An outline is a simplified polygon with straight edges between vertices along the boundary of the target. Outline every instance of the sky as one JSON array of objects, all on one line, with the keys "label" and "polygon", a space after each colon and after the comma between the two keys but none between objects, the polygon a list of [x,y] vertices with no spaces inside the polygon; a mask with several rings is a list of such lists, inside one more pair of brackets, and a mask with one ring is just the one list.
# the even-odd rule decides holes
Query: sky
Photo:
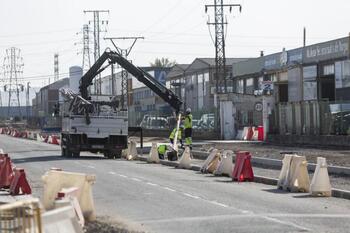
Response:
[{"label": "sky", "polygon": [[[211,36],[214,37],[214,28],[209,28],[207,24],[208,18],[212,22],[214,13],[212,9],[205,13],[204,4],[213,4],[213,0],[95,0],[1,0],[0,15],[1,28],[0,35],[0,59],[2,63],[6,49],[13,46],[19,48],[24,62],[22,82],[31,82],[31,86],[43,86],[53,79],[54,67],[53,62],[54,52],[59,54],[60,79],[66,77],[70,66],[82,64],[82,43],[82,35],[77,33],[81,31],[83,25],[92,20],[92,14],[84,14],[83,10],[110,10],[109,14],[103,14],[101,18],[109,21],[105,32],[101,33],[101,37],[116,36],[142,36],[146,38],[137,42],[129,57],[137,66],[146,66],[157,57],[166,57],[181,64],[190,63],[197,57],[215,57],[215,51]],[[244,0],[232,1],[226,0],[225,3],[238,3],[242,5],[242,13],[233,8],[232,14],[226,9],[226,15],[228,23],[226,37],[226,57],[257,57],[262,49],[267,54],[282,51],[282,48],[290,49],[302,46],[303,26],[307,31],[307,44],[311,44],[347,36],[350,30],[346,26],[350,20],[350,2],[345,0],[335,0],[331,1],[319,0],[295,0],[291,1],[283,0]],[[110,43],[101,39],[101,52],[107,47],[113,47]],[[128,48],[130,41],[126,42],[119,41],[120,47]]]}]

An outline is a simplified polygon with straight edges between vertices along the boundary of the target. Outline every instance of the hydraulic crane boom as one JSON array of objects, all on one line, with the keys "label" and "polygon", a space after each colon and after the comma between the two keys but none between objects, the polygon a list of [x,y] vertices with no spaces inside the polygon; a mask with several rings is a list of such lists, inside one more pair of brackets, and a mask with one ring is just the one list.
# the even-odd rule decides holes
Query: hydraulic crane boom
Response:
[{"label": "hydraulic crane boom", "polygon": [[[180,110],[182,102],[177,95],[167,88],[156,79],[152,76],[140,68],[134,65],[126,59],[119,54],[115,52],[110,50],[106,50],[100,57],[96,62],[85,74],[80,80],[80,85],[79,87],[81,95],[84,99],[89,100],[88,91],[88,87],[91,85],[94,78],[111,64],[118,64],[131,74],[139,81],[143,83],[166,102],[178,113]],[[102,67],[107,60],[108,64]]]}]

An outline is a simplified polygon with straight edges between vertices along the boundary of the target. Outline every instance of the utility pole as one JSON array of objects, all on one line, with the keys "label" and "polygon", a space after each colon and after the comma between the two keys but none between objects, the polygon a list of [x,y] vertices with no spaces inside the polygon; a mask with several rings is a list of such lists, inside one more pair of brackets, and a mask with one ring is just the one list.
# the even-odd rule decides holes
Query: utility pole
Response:
[{"label": "utility pole", "polygon": [[[110,40],[113,45],[116,49],[118,54],[127,59],[130,53],[138,39],[144,39],[144,37],[109,37],[103,39]],[[128,72],[124,69],[122,69],[121,91],[121,101],[122,109],[127,109],[128,105]],[[133,40],[132,44],[129,48],[125,49],[123,49],[117,46],[115,42],[114,41],[117,40]],[[112,76],[112,96],[114,92],[114,85],[115,79],[114,81],[114,76]],[[114,66],[112,66],[112,75],[114,75]]]},{"label": "utility pole", "polygon": [[224,8],[228,6],[231,13],[233,7],[239,7],[240,13],[242,8],[240,4],[224,4],[222,0],[214,0],[214,5],[205,5],[205,11],[207,14],[208,8],[214,8],[215,22],[207,22],[208,25],[215,25],[215,43],[216,53],[215,60],[216,64],[215,69],[216,89],[216,93],[227,93],[226,67],[225,46],[225,34],[224,25],[229,23],[224,22],[225,13],[224,15]]},{"label": "utility pole", "polygon": [[26,93],[26,108],[27,122],[29,118],[30,105],[30,101],[29,97],[30,99],[29,93],[30,95],[30,82],[27,82]]},{"label": "utility pole", "polygon": [[56,53],[54,55],[54,82],[58,81],[59,79],[59,55],[60,54]]},{"label": "utility pole", "polygon": [[6,50],[6,55],[4,59],[4,66],[3,64],[4,70],[5,84],[4,88],[5,92],[8,92],[8,117],[10,117],[12,108],[16,106],[18,107],[19,114],[20,118],[22,116],[20,106],[20,96],[19,98],[20,92],[24,92],[24,86],[18,82],[18,78],[19,74],[23,73],[23,58],[21,57],[21,53],[20,49],[14,47],[10,47],[12,48]]},{"label": "utility pole", "polygon": [[[105,13],[109,13],[109,10],[85,10],[84,13],[93,13],[93,20],[94,21],[89,21],[89,25],[92,22],[93,22],[93,26],[94,28],[93,32],[94,38],[94,62],[98,61],[97,60],[100,56],[100,32],[102,32],[100,28],[101,25],[105,24],[107,25],[108,24],[108,20],[100,20],[100,14]],[[101,76],[99,73],[97,82],[95,78],[94,85],[94,90],[95,94],[97,94],[101,95]]]},{"label": "utility pole", "polygon": [[91,32],[88,24],[84,24],[86,25],[83,25],[83,29],[82,33],[83,37],[82,44],[83,42],[83,48],[82,52],[83,56],[82,65],[83,72],[84,74],[90,69],[91,65],[90,52],[91,54],[90,47],[91,42],[90,39],[90,34]]}]

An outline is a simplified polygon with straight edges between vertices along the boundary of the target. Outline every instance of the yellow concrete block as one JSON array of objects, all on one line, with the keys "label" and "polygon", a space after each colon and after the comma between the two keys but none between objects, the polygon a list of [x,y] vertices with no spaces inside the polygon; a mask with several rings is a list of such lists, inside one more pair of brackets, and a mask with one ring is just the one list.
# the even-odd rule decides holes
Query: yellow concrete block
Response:
[{"label": "yellow concrete block", "polygon": [[289,182],[288,189],[293,192],[309,192],[310,188],[310,182],[307,167],[307,162],[305,156],[302,156],[294,155],[292,161],[290,169],[291,169],[290,179]]},{"label": "yellow concrete block", "polygon": [[80,206],[84,216],[86,220],[91,221],[96,219],[94,203],[92,193],[92,186],[96,179],[95,175],[89,175],[80,173],[76,173],[59,171],[49,170],[42,178],[44,183],[43,206],[48,210],[54,208],[54,201],[56,197],[58,192],[65,188],[77,187],[79,190],[77,197]]}]

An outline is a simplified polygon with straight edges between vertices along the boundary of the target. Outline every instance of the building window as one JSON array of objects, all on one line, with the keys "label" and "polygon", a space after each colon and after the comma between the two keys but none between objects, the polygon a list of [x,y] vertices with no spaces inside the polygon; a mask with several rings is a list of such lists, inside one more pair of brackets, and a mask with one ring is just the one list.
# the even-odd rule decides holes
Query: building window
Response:
[{"label": "building window", "polygon": [[329,75],[333,75],[334,73],[334,64],[329,64],[331,65],[327,65],[323,66],[323,74],[324,76]]},{"label": "building window", "polygon": [[246,88],[245,93],[248,94],[253,94],[254,92],[254,80],[253,78],[249,78],[247,79],[246,80]]},{"label": "building window", "polygon": [[237,93],[243,94],[244,92],[244,80],[243,79],[239,79],[238,82],[237,89]]}]

